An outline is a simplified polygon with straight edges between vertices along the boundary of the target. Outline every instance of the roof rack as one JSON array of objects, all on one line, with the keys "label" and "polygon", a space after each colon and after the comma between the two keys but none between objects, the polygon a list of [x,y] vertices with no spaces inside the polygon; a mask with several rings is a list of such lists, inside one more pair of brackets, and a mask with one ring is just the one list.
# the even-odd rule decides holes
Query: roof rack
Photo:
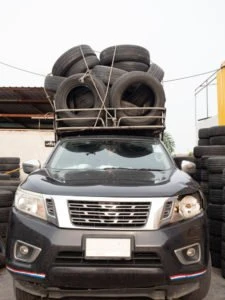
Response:
[{"label": "roof rack", "polygon": [[[64,136],[72,135],[76,134],[80,134],[85,131],[94,132],[103,132],[108,133],[110,132],[121,131],[125,132],[133,130],[140,131],[144,131],[148,132],[148,134],[153,136],[162,134],[165,129],[165,125],[166,109],[163,107],[124,107],[120,108],[93,108],[71,109],[55,109],[54,128],[57,139]],[[139,109],[143,114],[143,110],[148,113],[154,109],[154,115],[148,114],[139,116],[135,115]],[[120,110],[124,111],[129,111],[132,116],[125,115],[118,118],[118,114]],[[85,122],[87,124],[94,124],[90,125],[84,126]],[[139,125],[138,120],[141,120]],[[143,120],[146,125],[143,125]],[[133,123],[133,125],[126,125],[129,124]],[[81,112],[83,116],[81,118]]]}]

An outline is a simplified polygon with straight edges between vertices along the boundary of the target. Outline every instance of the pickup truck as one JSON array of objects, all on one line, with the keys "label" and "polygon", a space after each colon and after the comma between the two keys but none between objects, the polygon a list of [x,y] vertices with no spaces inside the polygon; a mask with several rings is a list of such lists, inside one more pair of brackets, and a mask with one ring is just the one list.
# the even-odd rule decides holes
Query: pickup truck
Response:
[{"label": "pickup truck", "polygon": [[[11,216],[6,251],[6,265],[14,280],[16,300],[61,299],[151,299],[203,299],[209,290],[211,268],[208,244],[207,220],[205,210],[206,203],[199,186],[187,173],[178,169],[159,138],[139,134],[124,135],[114,131],[111,135],[104,132],[96,135],[90,134],[69,135],[60,138],[45,165],[41,167],[38,161],[30,161],[23,164],[24,171],[30,174],[17,190]],[[183,169],[189,170],[187,163],[183,162]]]}]

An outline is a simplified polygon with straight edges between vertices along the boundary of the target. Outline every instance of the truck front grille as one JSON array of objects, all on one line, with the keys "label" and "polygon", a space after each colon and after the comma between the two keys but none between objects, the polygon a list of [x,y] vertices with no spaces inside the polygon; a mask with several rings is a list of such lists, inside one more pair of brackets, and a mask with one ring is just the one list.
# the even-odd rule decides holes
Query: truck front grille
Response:
[{"label": "truck front grille", "polygon": [[124,267],[128,266],[132,267],[133,266],[138,267],[136,266],[143,267],[161,267],[162,263],[160,258],[158,254],[153,252],[133,252],[131,260],[90,260],[85,259],[83,251],[63,251],[58,253],[55,260],[55,264],[59,265],[70,266],[84,266],[82,267],[89,266],[87,267],[94,266],[102,267],[113,266],[117,266]]},{"label": "truck front grille", "polygon": [[136,202],[129,201],[118,202],[98,201],[86,201],[68,200],[68,205],[69,213],[72,224],[77,226],[110,227],[139,227],[144,226],[147,222],[149,215],[151,206],[151,202],[135,201]]}]

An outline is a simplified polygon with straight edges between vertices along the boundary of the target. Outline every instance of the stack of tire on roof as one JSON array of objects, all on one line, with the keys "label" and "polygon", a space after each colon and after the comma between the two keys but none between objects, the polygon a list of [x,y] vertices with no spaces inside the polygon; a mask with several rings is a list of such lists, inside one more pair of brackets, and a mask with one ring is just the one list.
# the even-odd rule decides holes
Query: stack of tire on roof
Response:
[{"label": "stack of tire on roof", "polygon": [[[155,109],[143,109],[146,107],[164,107],[165,103],[165,96],[163,87],[161,83],[164,76],[164,72],[158,65],[150,62],[150,55],[148,50],[142,47],[134,45],[120,45],[107,48],[100,52],[99,58],[93,49],[87,45],[79,45],[70,49],[61,55],[56,61],[53,66],[51,75],[46,76],[44,85],[47,93],[53,93],[55,106],[56,110],[64,109],[69,111],[59,112],[59,117],[64,118],[63,122],[68,126],[78,127],[83,126],[93,126],[100,117],[104,118],[104,114],[108,114],[107,108],[125,108],[124,110],[119,109],[116,116],[112,116],[112,118],[121,118],[121,124],[130,126],[135,125],[146,125],[155,123],[159,112]],[[141,119],[140,116],[147,116]]]},{"label": "stack of tire on roof", "polygon": [[20,158],[16,157],[0,157],[0,237],[4,240],[5,240],[7,233],[8,224],[8,220],[15,192],[17,188],[20,183],[19,175],[20,163]]},{"label": "stack of tire on roof", "polygon": [[204,128],[199,130],[199,139],[198,144],[200,145],[194,148],[194,154],[196,158],[197,170],[197,180],[199,181],[207,200],[207,212],[209,224],[210,242],[210,248],[213,266],[220,268],[221,266],[223,276],[225,276],[225,187],[225,134],[225,126],[214,126],[209,128]]}]

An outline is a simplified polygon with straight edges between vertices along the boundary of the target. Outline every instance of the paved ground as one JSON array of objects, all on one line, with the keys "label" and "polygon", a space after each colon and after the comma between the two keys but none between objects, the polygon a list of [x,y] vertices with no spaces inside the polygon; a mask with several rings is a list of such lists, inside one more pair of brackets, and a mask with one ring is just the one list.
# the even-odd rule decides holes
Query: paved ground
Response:
[{"label": "paved ground", "polygon": [[[205,300],[225,300],[225,279],[221,277],[220,269],[213,268],[213,271],[211,284],[209,293]],[[0,300],[15,300],[15,298],[13,292],[12,280],[11,277],[8,272],[4,269],[0,271]],[[197,299],[192,299],[195,300],[199,300]]]}]

